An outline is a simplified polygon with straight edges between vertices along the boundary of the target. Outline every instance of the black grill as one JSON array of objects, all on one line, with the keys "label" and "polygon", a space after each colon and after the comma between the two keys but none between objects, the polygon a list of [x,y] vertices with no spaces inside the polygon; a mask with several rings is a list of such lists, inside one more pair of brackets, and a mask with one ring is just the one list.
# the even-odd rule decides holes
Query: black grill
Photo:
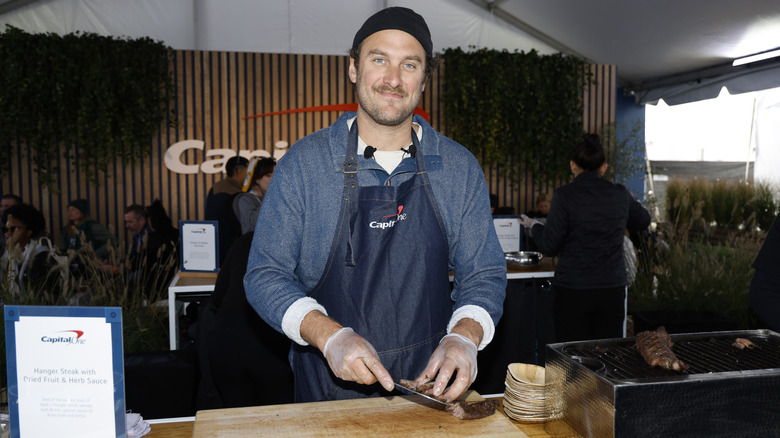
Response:
[{"label": "black grill", "polygon": [[635,380],[661,378],[673,378],[688,375],[780,368],[780,339],[767,335],[745,336],[757,347],[752,349],[740,349],[732,345],[738,336],[728,331],[716,334],[708,335],[699,334],[675,336],[672,352],[689,367],[683,372],[678,372],[648,365],[636,349],[633,340],[608,341],[571,345],[562,348],[563,353],[578,361],[593,371],[615,380]]},{"label": "black grill", "polygon": [[[673,353],[689,367],[683,373],[649,366],[635,348],[635,338],[612,339],[551,344],[547,346],[546,381],[560,388],[553,397],[556,414],[582,436],[603,438],[614,437],[749,437],[780,436],[780,351],[780,334],[767,330],[746,330],[742,331],[672,334]],[[758,348],[740,349],[732,345],[738,338],[748,339]]]}]

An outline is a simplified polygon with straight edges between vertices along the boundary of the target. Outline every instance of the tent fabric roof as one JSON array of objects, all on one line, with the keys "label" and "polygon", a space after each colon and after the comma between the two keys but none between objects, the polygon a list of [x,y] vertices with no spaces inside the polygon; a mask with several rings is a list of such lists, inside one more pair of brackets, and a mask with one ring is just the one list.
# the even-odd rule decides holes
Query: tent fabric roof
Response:
[{"label": "tent fabric roof", "polygon": [[616,65],[621,86],[635,95],[638,103],[652,103],[662,98],[670,104],[715,97],[724,85],[733,93],[780,87],[780,60],[736,69],[731,67],[732,59],[777,48],[780,37],[780,3],[774,0],[689,0],[626,1],[622,0],[558,0],[549,2],[520,0],[281,0],[259,2],[255,0],[132,0],[0,0],[0,25],[10,24],[30,32],[54,32],[62,34],[79,30],[107,35],[134,37],[149,36],[177,49],[214,50],[284,53],[345,54],[355,32],[364,19],[385,6],[406,6],[414,9],[426,18],[433,34],[434,50],[461,46],[465,51],[472,47],[528,51],[534,49],[543,54],[560,52],[575,54],[597,64]]}]

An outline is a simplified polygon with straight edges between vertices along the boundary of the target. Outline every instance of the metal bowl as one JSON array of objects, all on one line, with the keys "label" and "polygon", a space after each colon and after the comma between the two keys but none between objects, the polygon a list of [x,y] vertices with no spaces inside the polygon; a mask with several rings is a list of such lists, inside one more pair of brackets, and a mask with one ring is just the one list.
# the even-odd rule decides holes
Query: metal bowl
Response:
[{"label": "metal bowl", "polygon": [[539,252],[531,251],[521,251],[517,252],[513,252],[505,253],[505,258],[508,264],[523,266],[536,266],[542,263],[543,258],[543,254]]}]

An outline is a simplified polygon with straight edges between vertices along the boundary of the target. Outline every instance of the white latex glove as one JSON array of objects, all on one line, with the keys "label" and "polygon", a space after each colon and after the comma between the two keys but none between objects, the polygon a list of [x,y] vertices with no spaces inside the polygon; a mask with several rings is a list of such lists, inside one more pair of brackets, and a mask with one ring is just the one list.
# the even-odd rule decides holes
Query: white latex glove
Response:
[{"label": "white latex glove", "polygon": [[524,214],[520,214],[520,224],[527,228],[532,228],[534,224],[540,223],[542,223],[538,221],[531,218]]},{"label": "white latex glove", "polygon": [[389,373],[381,363],[374,347],[365,339],[354,332],[352,328],[344,327],[332,334],[327,340],[323,349],[323,353],[331,369],[336,376],[344,380],[356,382],[362,384],[369,385],[378,381],[386,390],[392,391],[394,387],[393,380]]},{"label": "white latex glove", "polygon": [[[477,345],[467,337],[456,333],[451,333],[443,337],[430,359],[426,368],[417,380],[428,379],[436,376],[433,388],[433,395],[437,397],[441,396],[448,401],[456,400],[473,383],[477,375]],[[453,375],[457,376],[445,394],[446,386]]]}]

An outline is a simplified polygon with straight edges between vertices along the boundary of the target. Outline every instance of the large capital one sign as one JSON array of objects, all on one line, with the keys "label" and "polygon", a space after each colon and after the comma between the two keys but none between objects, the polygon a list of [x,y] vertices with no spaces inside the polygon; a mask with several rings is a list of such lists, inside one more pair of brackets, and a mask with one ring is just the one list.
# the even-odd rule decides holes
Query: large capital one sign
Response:
[{"label": "large capital one sign", "polygon": [[[164,163],[167,168],[174,173],[187,174],[196,174],[200,172],[208,174],[223,172],[227,160],[237,155],[244,157],[250,160],[255,157],[270,157],[271,155],[267,150],[241,150],[237,153],[231,149],[212,149],[205,152],[206,160],[199,164],[186,164],[184,158],[187,152],[193,150],[203,151],[205,147],[205,142],[198,140],[185,140],[172,144],[166,151],[164,157]],[[287,141],[279,141],[275,143],[273,157],[279,159],[283,156],[288,147]]]}]

